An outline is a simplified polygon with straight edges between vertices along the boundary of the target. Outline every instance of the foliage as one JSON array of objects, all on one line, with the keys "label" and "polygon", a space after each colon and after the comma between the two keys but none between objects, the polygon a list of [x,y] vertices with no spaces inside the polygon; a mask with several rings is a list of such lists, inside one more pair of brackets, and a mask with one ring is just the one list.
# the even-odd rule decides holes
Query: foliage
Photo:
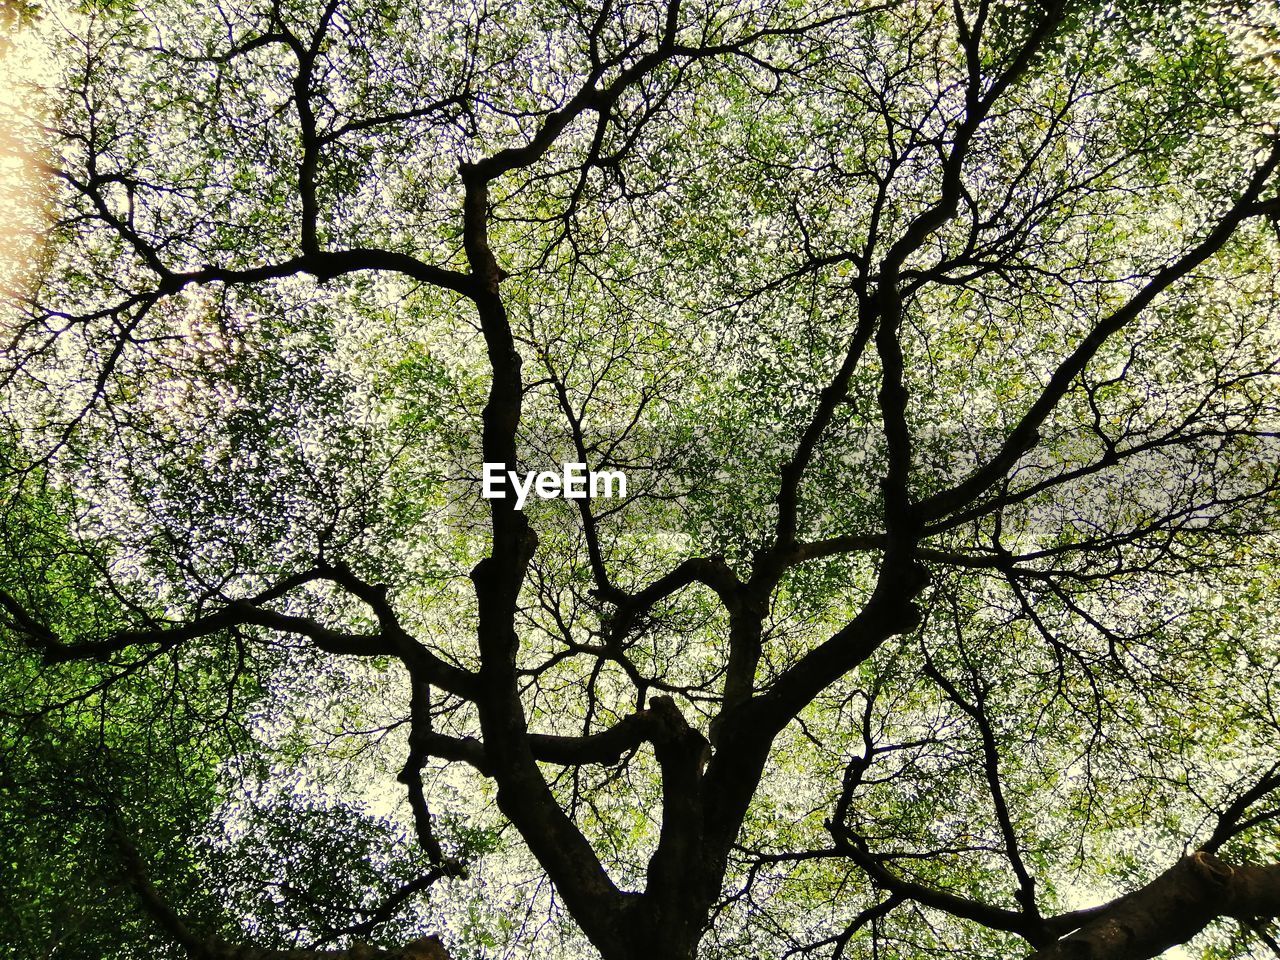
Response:
[{"label": "foliage", "polygon": [[[1246,867],[1280,860],[1275,637],[1280,166],[1275,16],[1234,2],[837,2],[721,0],[413,4],[390,0],[161,2],[50,9],[27,36],[57,67],[25,94],[12,139],[40,178],[46,234],[9,274],[0,424],[0,726],[5,946],[22,956],[224,958],[236,943],[321,957],[363,942],[392,949],[439,930],[456,957],[887,957],[1051,951],[1142,897],[1191,849]],[[483,500],[478,478],[486,460],[532,470],[575,460],[628,474],[626,500]],[[1192,943],[1207,956],[1244,956],[1266,935],[1222,922]],[[1235,909],[1206,902],[1184,941]],[[1166,948],[1135,934],[1128,957]]]}]

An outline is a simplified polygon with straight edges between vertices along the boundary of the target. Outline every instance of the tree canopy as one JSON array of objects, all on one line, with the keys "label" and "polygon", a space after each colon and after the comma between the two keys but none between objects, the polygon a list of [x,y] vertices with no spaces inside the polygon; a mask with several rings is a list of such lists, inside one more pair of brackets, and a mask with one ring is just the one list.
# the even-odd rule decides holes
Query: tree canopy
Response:
[{"label": "tree canopy", "polygon": [[[1276,639],[1280,305],[1280,11],[1241,0],[216,0],[6,8],[7,65],[32,59],[2,141],[27,201],[9,223],[0,383],[0,945],[19,958],[355,960],[1011,957],[1143,960],[1174,948],[1213,959],[1280,954],[1280,647]],[[483,465],[538,472],[568,463],[626,474],[626,496],[485,498]]]}]

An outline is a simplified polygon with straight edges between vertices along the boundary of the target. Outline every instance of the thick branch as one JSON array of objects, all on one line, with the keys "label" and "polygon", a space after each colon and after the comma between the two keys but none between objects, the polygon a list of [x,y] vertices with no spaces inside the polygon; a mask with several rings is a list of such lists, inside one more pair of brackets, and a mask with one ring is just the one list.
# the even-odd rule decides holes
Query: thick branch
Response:
[{"label": "thick branch", "polygon": [[1245,919],[1280,916],[1280,865],[1256,866],[1232,866],[1203,851],[1183,858],[1144,887],[1114,902],[1074,933],[1032,955],[1031,960],[1147,960],[1191,939],[1218,917]]}]

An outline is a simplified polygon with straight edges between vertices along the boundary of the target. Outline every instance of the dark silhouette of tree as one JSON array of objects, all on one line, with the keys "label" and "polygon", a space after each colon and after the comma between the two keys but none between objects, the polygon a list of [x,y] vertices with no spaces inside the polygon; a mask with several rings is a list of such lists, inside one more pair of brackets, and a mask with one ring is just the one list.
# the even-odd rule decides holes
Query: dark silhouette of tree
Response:
[{"label": "dark silhouette of tree", "polygon": [[[1221,3],[784,2],[228,3],[123,5],[44,17],[59,73],[15,127],[43,175],[47,236],[12,279],[5,359],[4,506],[0,569],[8,929],[24,956],[431,957],[484,952],[636,958],[971,955],[1145,959],[1202,934],[1213,957],[1275,946],[1267,920],[1280,915],[1275,597],[1277,290],[1276,24],[1267,11]],[[541,470],[566,461],[627,473],[625,499],[481,499],[482,463]],[[585,936],[517,922],[520,904]]]}]

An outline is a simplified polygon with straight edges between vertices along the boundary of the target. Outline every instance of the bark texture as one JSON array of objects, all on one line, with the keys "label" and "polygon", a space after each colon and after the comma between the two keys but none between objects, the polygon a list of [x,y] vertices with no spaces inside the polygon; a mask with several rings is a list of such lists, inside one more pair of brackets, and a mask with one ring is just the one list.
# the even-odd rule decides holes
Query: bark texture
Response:
[{"label": "bark texture", "polygon": [[1183,858],[1144,887],[1120,899],[1070,935],[1033,954],[1030,960],[1147,960],[1198,935],[1212,920],[1223,917],[1245,919],[1280,916],[1280,865],[1254,866],[1231,866],[1209,853],[1200,851]]}]

